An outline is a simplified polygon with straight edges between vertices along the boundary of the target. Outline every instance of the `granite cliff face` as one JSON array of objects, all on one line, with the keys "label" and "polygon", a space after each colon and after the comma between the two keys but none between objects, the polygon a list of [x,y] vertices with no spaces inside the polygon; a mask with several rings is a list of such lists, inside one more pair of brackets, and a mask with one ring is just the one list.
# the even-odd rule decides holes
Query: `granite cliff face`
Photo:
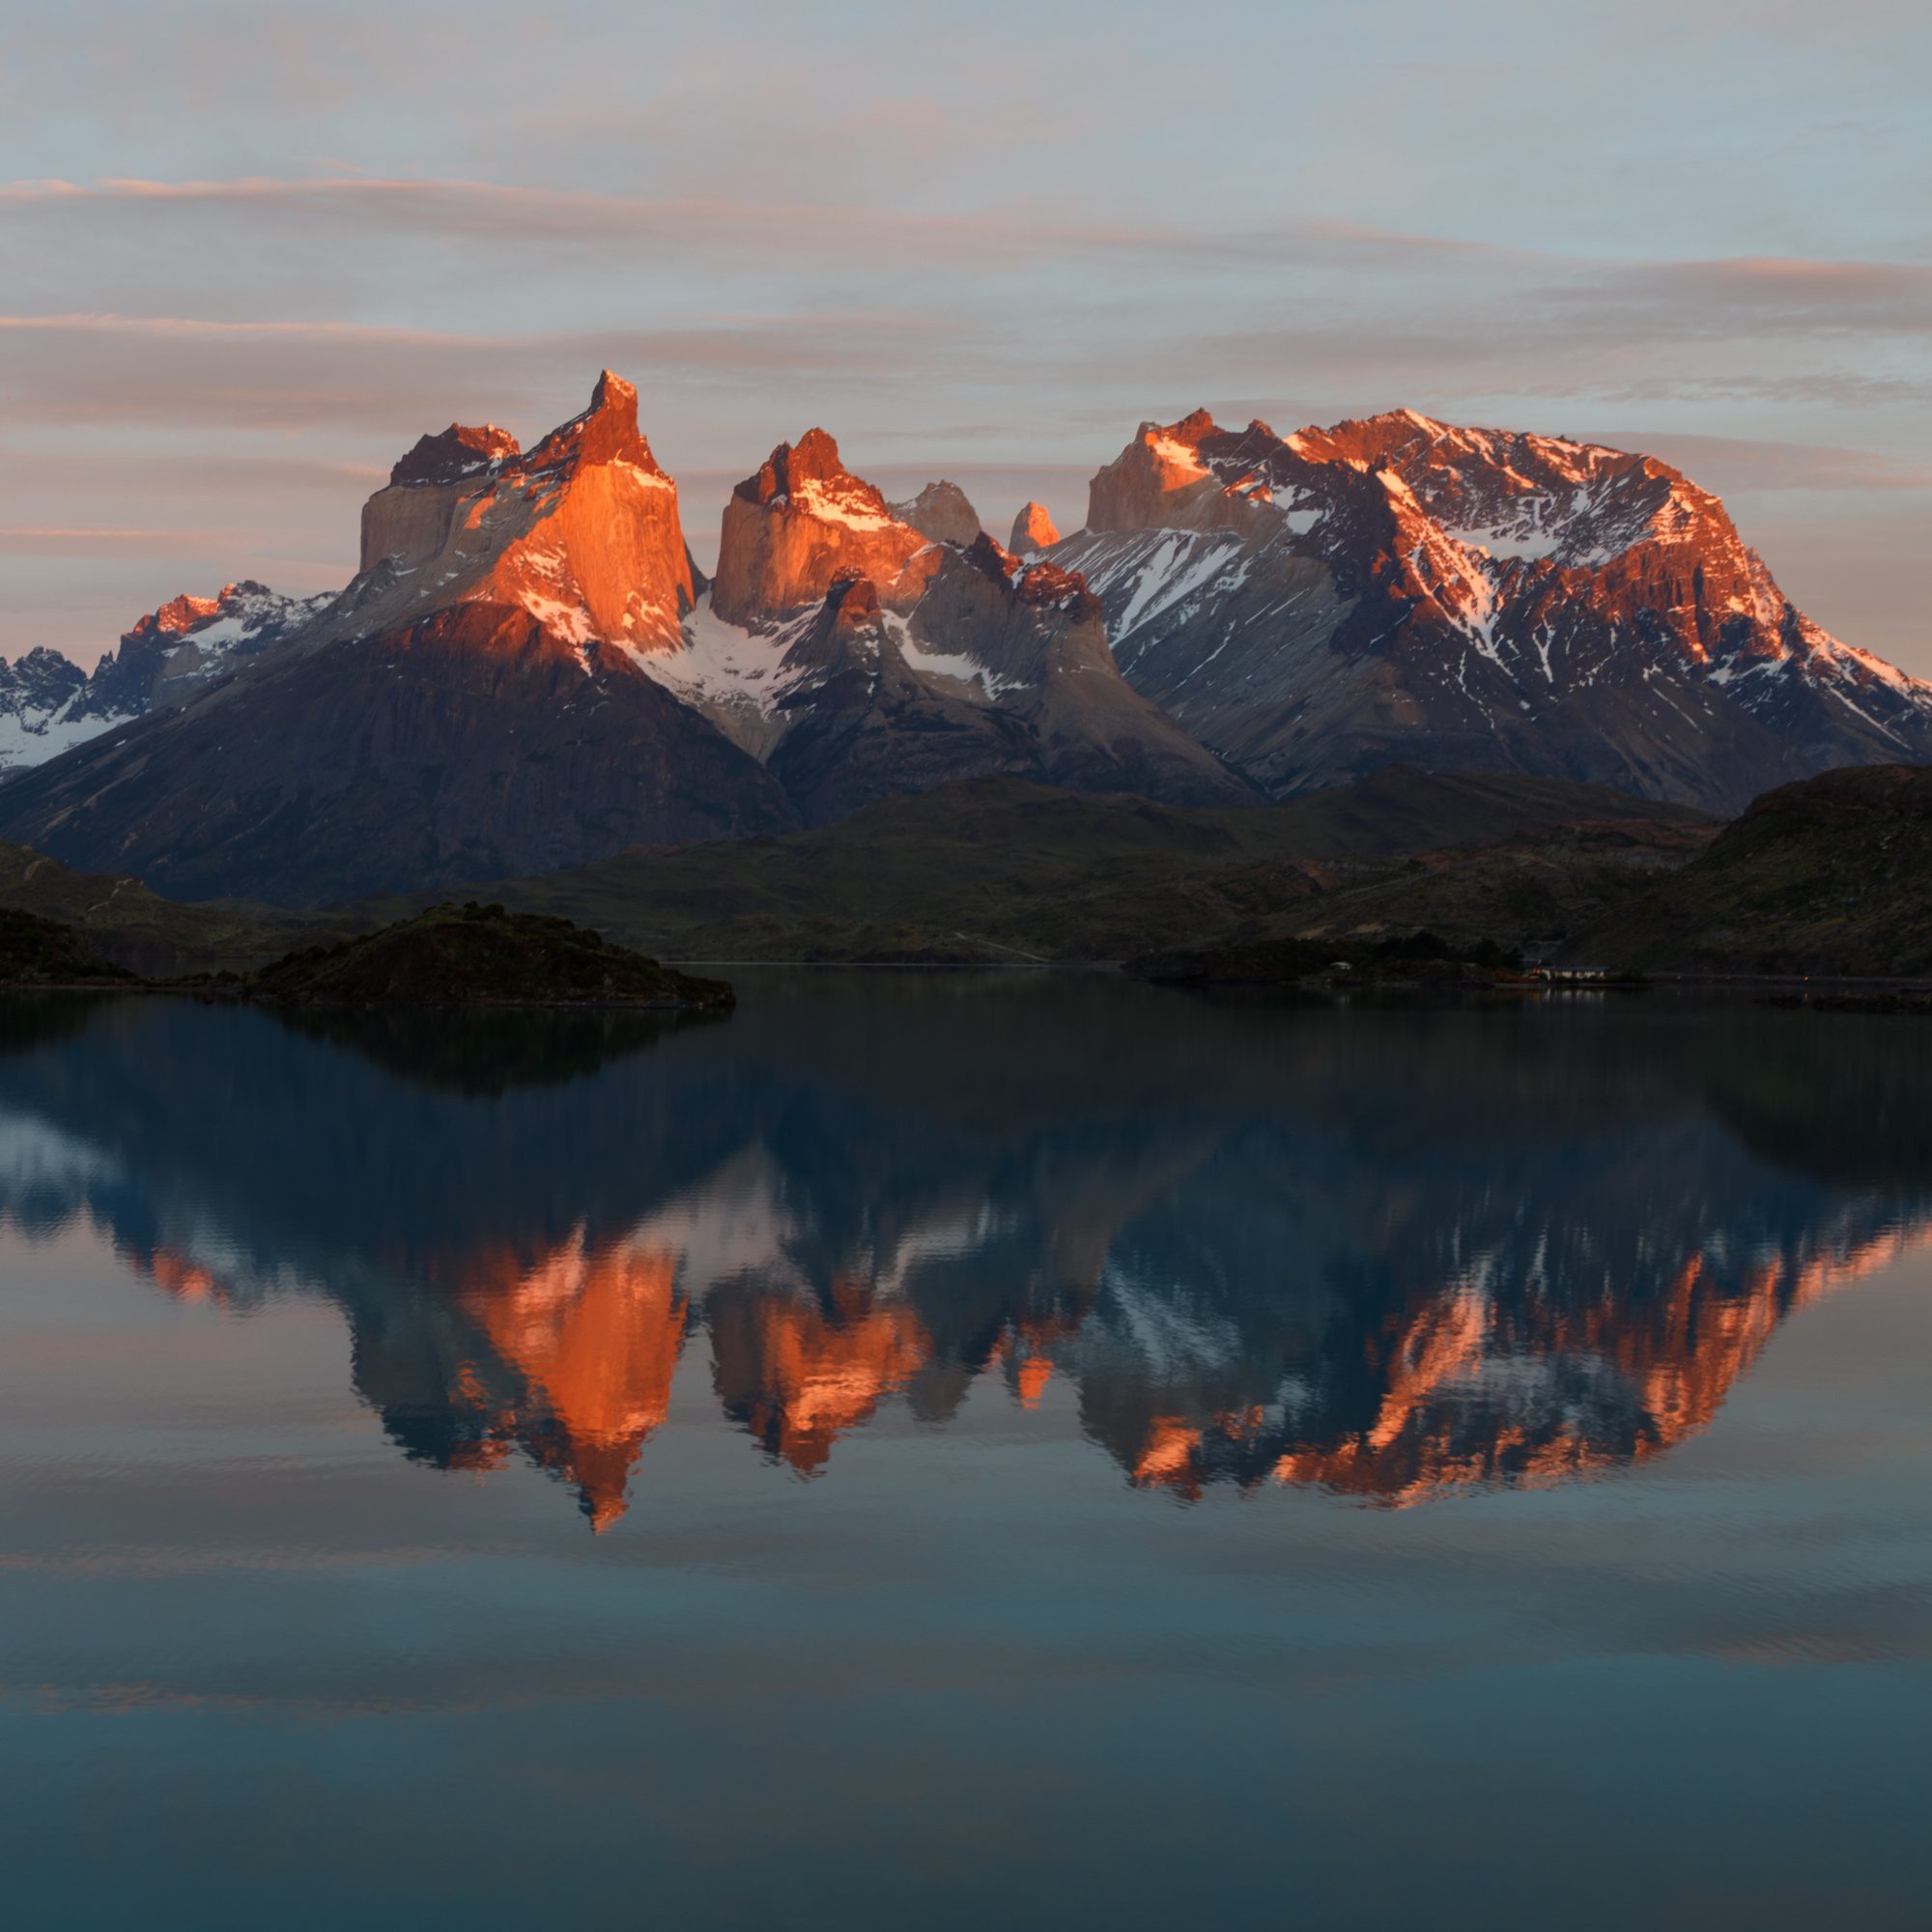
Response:
[{"label": "granite cliff face", "polygon": [[700,582],[682,533],[675,484],[659,467],[638,426],[636,389],[607,370],[600,376],[589,408],[526,453],[500,429],[452,426],[440,437],[422,439],[392,470],[390,485],[370,497],[362,515],[361,574],[331,617],[330,627],[390,625],[462,602],[526,611],[554,637],[572,643],[601,642],[646,652],[676,647],[680,620],[694,606]]},{"label": "granite cliff face", "polygon": [[1130,681],[1218,753],[1278,795],[1350,779],[1387,762],[1510,769],[1587,780],[1728,812],[1773,783],[1833,764],[1932,755],[1932,688],[1830,637],[1792,607],[1715,497],[1657,459],[1536,436],[1457,428],[1406,411],[1281,438],[1261,422],[1228,432],[1202,411],[1171,425],[1145,424],[1119,458],[1092,479],[1088,527],[1053,548],[1054,558],[1084,573],[1105,606],[1115,651]]},{"label": "granite cliff face", "polygon": [[823,429],[811,429],[795,444],[781,443],[754,474],[738,484],[724,512],[718,572],[711,598],[712,613],[729,625],[761,627],[785,618],[823,598],[839,573],[855,570],[871,580],[895,609],[917,599],[921,579],[906,577],[907,568],[933,540],[899,518],[875,487],[845,470],[836,442]]}]

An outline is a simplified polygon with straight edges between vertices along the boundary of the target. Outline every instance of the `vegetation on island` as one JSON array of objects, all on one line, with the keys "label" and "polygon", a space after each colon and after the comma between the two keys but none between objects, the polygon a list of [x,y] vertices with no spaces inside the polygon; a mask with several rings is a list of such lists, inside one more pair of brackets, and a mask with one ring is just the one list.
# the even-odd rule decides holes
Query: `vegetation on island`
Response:
[{"label": "vegetation on island", "polygon": [[527,1006],[635,1005],[723,1009],[735,999],[728,983],[683,974],[565,920],[508,912],[501,904],[471,903],[444,904],[340,944],[304,949],[235,983],[244,997],[290,1005]]}]

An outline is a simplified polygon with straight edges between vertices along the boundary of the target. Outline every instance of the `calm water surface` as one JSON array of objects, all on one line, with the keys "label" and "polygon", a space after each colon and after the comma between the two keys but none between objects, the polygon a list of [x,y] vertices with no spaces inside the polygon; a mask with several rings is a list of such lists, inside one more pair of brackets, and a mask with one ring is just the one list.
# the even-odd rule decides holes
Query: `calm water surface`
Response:
[{"label": "calm water surface", "polygon": [[159,1001],[0,1004],[0,1816],[8,1922],[33,1928],[531,1924],[598,1927],[1596,1926],[1922,1926],[1932,1883],[1923,1801],[1932,1719],[1932,1026],[1758,1009],[1594,1001],[1483,1009],[1207,1005],[1100,978],[759,972],[728,1024],[555,1015],[313,1022]]}]

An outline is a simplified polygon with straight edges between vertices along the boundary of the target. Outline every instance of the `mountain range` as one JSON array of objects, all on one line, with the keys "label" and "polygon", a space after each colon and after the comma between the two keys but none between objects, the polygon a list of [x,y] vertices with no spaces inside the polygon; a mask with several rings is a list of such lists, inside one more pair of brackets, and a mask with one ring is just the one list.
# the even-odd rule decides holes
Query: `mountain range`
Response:
[{"label": "mountain range", "polygon": [[1932,688],[1825,634],[1786,599],[1715,497],[1657,459],[1538,436],[1455,428],[1406,411],[1280,438],[1263,422],[1224,431],[1205,412],[1142,429],[1092,481],[1086,526],[1065,537],[1030,503],[1002,547],[952,482],[896,504],[849,469],[823,429],[777,446],[726,501],[715,580],[706,581],[684,539],[677,490],[639,428],[636,390],[607,370],[586,410],[526,450],[495,424],[424,435],[363,507],[359,570],[339,595],[297,601],[245,582],[144,616],[91,675],[46,649],[0,671],[0,833],[78,867],[139,876],[178,897],[244,895],[295,905],[473,883],[596,862],[633,845],[753,837],[823,825],[890,796],[997,776],[1193,808],[1261,804],[1356,781],[1393,763],[1556,776],[1727,814],[1771,786],[1840,764],[1932,760]]}]

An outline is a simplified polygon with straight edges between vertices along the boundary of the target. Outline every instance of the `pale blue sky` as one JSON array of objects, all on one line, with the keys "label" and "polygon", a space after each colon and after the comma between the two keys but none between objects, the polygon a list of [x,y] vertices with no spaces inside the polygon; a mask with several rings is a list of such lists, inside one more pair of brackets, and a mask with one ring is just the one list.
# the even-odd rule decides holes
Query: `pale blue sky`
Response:
[{"label": "pale blue sky", "polygon": [[722,494],[776,442],[821,421],[860,469],[894,490],[953,474],[998,529],[1030,493],[1077,525],[1087,477],[1147,418],[1208,407],[1287,426],[1397,406],[1653,448],[1722,493],[1791,593],[1838,634],[1932,675],[1932,634],[1915,589],[1932,509],[1931,24],[1922,6],[1696,0],[1621,5],[802,6],[14,4],[0,62],[0,653],[51,641],[87,660],[162,597],[248,574],[301,591],[339,583],[353,565],[359,500],[422,429],[492,417],[527,438],[576,410],[605,362],[639,383],[645,430],[683,488],[693,546],[708,560]]}]

